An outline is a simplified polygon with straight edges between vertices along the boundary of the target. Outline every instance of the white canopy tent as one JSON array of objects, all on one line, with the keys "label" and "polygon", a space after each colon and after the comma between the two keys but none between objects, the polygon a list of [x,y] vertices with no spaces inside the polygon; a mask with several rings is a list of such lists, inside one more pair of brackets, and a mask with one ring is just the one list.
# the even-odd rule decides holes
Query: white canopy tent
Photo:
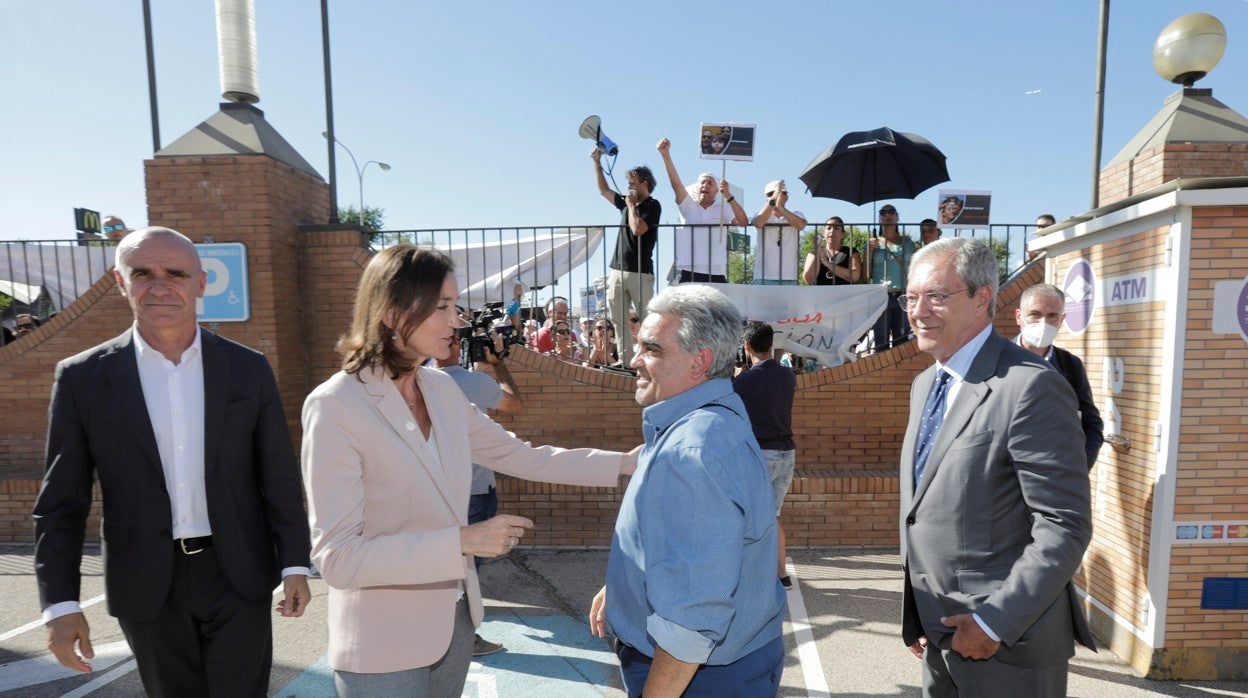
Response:
[{"label": "white canopy tent", "polygon": [[460,295],[460,304],[470,308],[478,308],[488,303],[511,301],[513,284],[519,282],[527,289],[550,286],[574,269],[586,263],[603,241],[605,228],[599,227],[561,229],[517,238],[473,243],[454,243],[437,248],[454,259],[458,279],[463,286]]},{"label": "white canopy tent", "polygon": [[32,303],[40,294],[40,288],[47,290],[54,310],[59,311],[71,304],[110,270],[114,261],[114,246],[86,246],[36,242],[0,242],[0,291],[23,303]]}]

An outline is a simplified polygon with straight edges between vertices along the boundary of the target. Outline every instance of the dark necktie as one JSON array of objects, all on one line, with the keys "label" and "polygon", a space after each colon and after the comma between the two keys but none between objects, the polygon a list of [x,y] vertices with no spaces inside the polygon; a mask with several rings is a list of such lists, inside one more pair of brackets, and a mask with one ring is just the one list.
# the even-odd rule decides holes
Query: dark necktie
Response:
[{"label": "dark necktie", "polygon": [[922,420],[919,428],[914,461],[914,481],[916,488],[920,481],[933,443],[944,418],[949,379],[951,375],[943,369],[939,369],[934,383],[925,403]]}]

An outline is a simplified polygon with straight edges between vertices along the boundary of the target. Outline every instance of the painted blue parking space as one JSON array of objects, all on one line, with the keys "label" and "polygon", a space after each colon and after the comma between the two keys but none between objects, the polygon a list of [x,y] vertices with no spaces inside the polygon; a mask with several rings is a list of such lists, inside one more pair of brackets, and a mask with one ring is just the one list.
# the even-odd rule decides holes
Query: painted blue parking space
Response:
[{"label": "painted blue parking space", "polygon": [[[586,698],[603,696],[613,681],[618,686],[618,670],[614,656],[606,641],[591,636],[585,623],[567,616],[502,614],[488,617],[479,629],[481,636],[504,645],[505,651],[473,660],[463,694],[464,698],[491,698],[520,695],[555,695],[568,698]],[[323,656],[274,695],[304,698],[332,698],[334,694],[332,673]]]}]

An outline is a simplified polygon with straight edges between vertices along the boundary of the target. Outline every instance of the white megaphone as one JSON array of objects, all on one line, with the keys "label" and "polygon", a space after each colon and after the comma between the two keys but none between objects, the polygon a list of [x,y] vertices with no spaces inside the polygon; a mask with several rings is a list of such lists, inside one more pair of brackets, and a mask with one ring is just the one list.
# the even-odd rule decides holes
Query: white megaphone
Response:
[{"label": "white megaphone", "polygon": [[618,146],[603,133],[601,127],[601,120],[599,116],[595,115],[591,115],[584,120],[579,129],[579,134],[582,138],[594,141],[603,150],[606,155],[614,157],[618,154]]}]

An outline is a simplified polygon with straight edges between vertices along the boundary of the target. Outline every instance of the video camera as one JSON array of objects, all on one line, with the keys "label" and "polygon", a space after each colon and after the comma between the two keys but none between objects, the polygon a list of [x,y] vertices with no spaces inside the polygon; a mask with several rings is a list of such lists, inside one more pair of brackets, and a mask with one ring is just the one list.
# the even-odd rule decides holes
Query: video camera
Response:
[{"label": "video camera", "polygon": [[[510,346],[525,343],[524,339],[507,320],[504,311],[497,309],[482,309],[470,321],[470,326],[458,328],[458,336],[460,343],[460,362],[466,369],[473,363],[486,361],[488,352],[498,358],[505,358],[509,353]],[[495,348],[495,337],[501,338],[501,351]]]}]

